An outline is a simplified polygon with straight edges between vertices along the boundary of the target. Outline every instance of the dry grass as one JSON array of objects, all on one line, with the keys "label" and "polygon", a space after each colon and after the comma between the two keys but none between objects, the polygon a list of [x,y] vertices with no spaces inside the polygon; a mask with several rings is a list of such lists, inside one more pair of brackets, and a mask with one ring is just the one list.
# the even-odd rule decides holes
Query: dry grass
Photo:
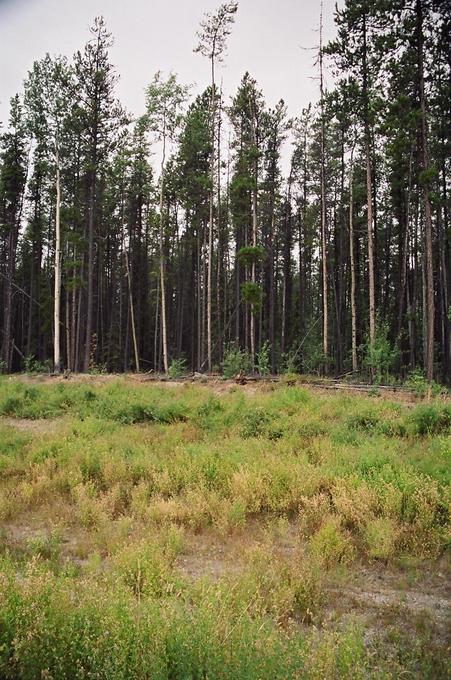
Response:
[{"label": "dry grass", "polygon": [[[0,610],[0,675],[6,678],[71,677],[140,678],[272,678],[397,677],[403,674],[434,678],[447,675],[448,580],[450,408],[444,399],[417,406],[380,398],[321,392],[272,383],[240,387],[232,384],[148,383],[128,378],[93,376],[64,382],[57,379],[0,381],[0,540],[2,548]],[[116,641],[108,654],[101,638],[105,631]]]}]

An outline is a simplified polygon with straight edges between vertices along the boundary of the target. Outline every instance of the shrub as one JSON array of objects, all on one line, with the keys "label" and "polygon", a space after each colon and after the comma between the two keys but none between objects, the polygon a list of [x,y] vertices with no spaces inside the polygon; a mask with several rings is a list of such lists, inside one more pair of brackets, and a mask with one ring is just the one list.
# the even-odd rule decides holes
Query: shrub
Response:
[{"label": "shrub", "polygon": [[332,486],[332,503],[337,513],[341,518],[345,526],[353,530],[358,529],[365,525],[368,519],[376,512],[378,504],[377,496],[374,490],[364,481],[359,479],[355,476],[350,476],[343,479],[337,479]]},{"label": "shrub", "polygon": [[379,517],[369,520],[365,528],[364,533],[368,555],[372,558],[387,561],[391,560],[395,555],[396,542],[399,534],[399,531],[394,520],[388,517]]},{"label": "shrub", "polygon": [[419,369],[414,369],[409,375],[405,383],[405,387],[412,390],[416,396],[421,398],[430,393],[434,396],[437,396],[441,391],[441,386],[434,381],[430,383],[425,377],[423,372]]},{"label": "shrub", "polygon": [[285,375],[291,375],[297,379],[299,378],[299,374],[300,362],[297,354],[294,350],[281,353],[277,360],[277,365],[281,381]]},{"label": "shrub", "polygon": [[373,344],[368,337],[363,348],[363,364],[369,371],[375,383],[379,384],[384,380],[389,383],[389,373],[399,355],[399,351],[391,346],[388,338],[389,330],[387,324],[379,324],[377,327]]},{"label": "shrub", "polygon": [[302,496],[299,511],[299,516],[301,532],[303,536],[308,537],[315,533],[320,529],[325,517],[329,516],[331,512],[331,498],[326,494],[321,492],[311,497]]},{"label": "shrub", "polygon": [[27,540],[27,547],[31,554],[42,557],[44,559],[53,560],[57,560],[60,554],[61,540],[60,534],[57,529],[53,529],[50,533],[39,533]]},{"label": "shrub", "polygon": [[51,368],[50,360],[43,362],[39,360],[33,355],[28,355],[24,360],[24,371],[29,374],[46,373],[50,372]]},{"label": "shrub", "polygon": [[210,395],[207,401],[200,406],[197,410],[197,415],[202,418],[208,417],[222,412],[224,410],[220,401],[214,396]]},{"label": "shrub", "polygon": [[270,355],[270,345],[268,341],[265,341],[261,347],[260,351],[257,354],[257,364],[259,373],[261,376],[265,376],[269,375],[271,370]]},{"label": "shrub", "polygon": [[245,438],[257,437],[263,435],[267,430],[268,425],[271,423],[272,419],[271,415],[263,409],[254,409],[247,412],[243,417],[243,424],[241,430],[241,435]]},{"label": "shrub", "polygon": [[22,405],[22,401],[19,397],[11,396],[7,397],[1,406],[1,415],[10,416],[17,415],[20,411]]},{"label": "shrub", "polygon": [[409,419],[414,434],[420,436],[425,436],[435,434],[448,434],[451,430],[451,406],[439,404],[424,404],[416,407],[411,413]]},{"label": "shrub", "polygon": [[[135,596],[141,597],[145,594],[155,596],[160,596],[164,594],[170,580],[170,569],[161,545],[144,540],[136,544],[127,545],[113,557],[113,567],[114,571]],[[176,551],[178,546],[174,546]]]},{"label": "shrub", "polygon": [[182,358],[173,359],[170,366],[168,370],[169,377],[174,378],[178,378],[186,375],[187,371],[187,364],[186,359]]},{"label": "shrub", "polygon": [[353,415],[348,418],[348,426],[351,428],[363,431],[364,432],[371,432],[375,430],[378,426],[380,422],[379,416],[373,411],[367,411]]},{"label": "shrub", "polygon": [[140,423],[148,421],[156,421],[159,419],[159,415],[155,408],[148,405],[134,403],[119,409],[112,414],[113,419],[123,424],[131,424]]},{"label": "shrub", "polygon": [[238,347],[233,343],[230,343],[225,349],[222,367],[223,374],[225,378],[232,378],[241,373],[248,373],[252,368],[249,355]]},{"label": "shrub", "polygon": [[349,564],[355,559],[355,549],[349,537],[340,527],[339,519],[335,517],[330,517],[313,536],[310,542],[310,552],[320,565],[325,569],[329,569],[339,564]]}]

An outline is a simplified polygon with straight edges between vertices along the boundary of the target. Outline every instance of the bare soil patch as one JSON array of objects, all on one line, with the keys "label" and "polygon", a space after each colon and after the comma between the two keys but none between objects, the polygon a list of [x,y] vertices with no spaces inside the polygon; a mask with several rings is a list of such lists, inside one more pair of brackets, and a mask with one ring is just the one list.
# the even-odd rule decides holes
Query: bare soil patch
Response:
[{"label": "bare soil patch", "polygon": [[[448,565],[443,561],[420,567],[422,572],[410,571],[377,563],[371,564],[358,563],[348,568],[340,577],[324,578],[324,603],[317,622],[322,627],[344,627],[350,620],[359,621],[365,628],[368,639],[395,626],[419,633],[429,628],[435,632],[437,641],[446,646],[451,645],[451,584]],[[257,522],[239,533],[221,537],[212,530],[189,537],[183,554],[177,559],[176,566],[184,576],[197,580],[203,578],[217,580],[225,576],[238,576],[246,566],[246,552],[255,547],[264,545],[268,540],[268,529]],[[296,525],[289,525],[286,531],[271,540],[272,554],[268,559],[302,559],[303,547]]]},{"label": "bare soil patch", "polygon": [[25,433],[28,433],[33,435],[50,434],[54,432],[61,422],[61,418],[57,419],[33,419],[7,417],[2,419],[7,425]]},{"label": "bare soil patch", "polygon": [[[438,562],[420,566],[421,571],[391,567],[378,563],[371,564],[357,563],[340,574],[324,578],[324,603],[314,622],[320,628],[342,628],[352,621],[361,622],[368,640],[393,628],[411,630],[413,634],[433,632],[437,642],[448,648],[451,644],[451,585],[447,561],[443,559]],[[183,552],[176,558],[175,567],[183,576],[196,581],[204,578],[214,580],[237,577],[246,569],[246,557],[253,548],[270,547],[267,559],[286,561],[302,559],[304,547],[297,526],[291,523],[278,532],[278,528],[256,521],[230,534],[223,534],[212,528],[199,533],[186,533]],[[25,551],[38,538],[50,538],[57,525],[60,558],[83,565],[89,541],[88,533],[67,524],[67,518],[46,515],[18,518],[14,522],[6,523],[1,527],[0,544],[13,551]]]}]

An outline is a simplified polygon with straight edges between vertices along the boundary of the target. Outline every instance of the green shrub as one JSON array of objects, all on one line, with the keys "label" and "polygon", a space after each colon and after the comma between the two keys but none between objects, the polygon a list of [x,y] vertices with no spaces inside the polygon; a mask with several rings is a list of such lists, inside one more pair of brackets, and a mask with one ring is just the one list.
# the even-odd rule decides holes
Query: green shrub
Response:
[{"label": "green shrub", "polygon": [[50,560],[57,560],[60,554],[61,544],[61,537],[59,532],[57,529],[53,529],[50,533],[40,533],[35,535],[27,540],[27,547],[31,554]]},{"label": "green shrub", "polygon": [[9,416],[18,415],[20,412],[22,405],[22,401],[19,397],[11,396],[5,399],[1,406],[1,415]]},{"label": "green shrub", "polygon": [[383,380],[387,383],[390,382],[390,372],[399,355],[399,350],[391,346],[388,338],[389,332],[388,324],[378,324],[373,344],[368,337],[363,348],[363,364],[369,371],[371,376],[376,384],[380,384]]},{"label": "green shrub", "polygon": [[272,421],[273,419],[270,414],[263,409],[254,409],[245,413],[242,419],[241,435],[245,438],[257,437],[263,435],[267,430],[268,426]]},{"label": "green shrub", "polygon": [[437,434],[448,434],[451,430],[451,406],[442,404],[424,404],[416,407],[410,414],[409,421],[415,435],[422,436]]},{"label": "green shrub", "polygon": [[112,418],[123,424],[132,424],[146,422],[159,421],[159,413],[155,408],[148,405],[134,403],[119,409],[112,413]]},{"label": "green shrub", "polygon": [[268,341],[265,341],[257,354],[257,363],[258,371],[261,376],[265,376],[269,375],[271,371],[270,352],[270,345]]},{"label": "green shrub", "polygon": [[380,423],[380,419],[377,413],[373,411],[367,411],[351,415],[348,419],[348,427],[359,430],[365,432],[371,432],[375,431],[378,427]]},{"label": "green shrub", "polygon": [[388,561],[392,559],[395,555],[396,542],[399,534],[399,531],[394,520],[388,517],[380,517],[369,520],[365,528],[364,533],[368,555],[372,558]]},{"label": "green shrub", "polygon": [[251,363],[249,355],[238,347],[233,342],[225,348],[223,364],[222,365],[223,376],[226,378],[232,378],[241,373],[249,373],[252,369]]},{"label": "green shrub", "polygon": [[355,559],[355,549],[348,535],[344,533],[340,526],[339,518],[331,517],[325,521],[323,525],[312,537],[310,543],[310,550],[312,555],[321,565],[324,569],[329,569],[339,564],[349,564]]},{"label": "green shrub", "polygon": [[29,355],[24,358],[24,371],[29,374],[49,373],[51,369],[51,364],[50,359],[42,362],[33,355]]},{"label": "green shrub", "polygon": [[186,359],[182,358],[173,359],[169,367],[168,371],[169,377],[174,378],[178,378],[184,376],[187,372],[187,364]]},{"label": "green shrub", "polygon": [[404,386],[413,391],[416,396],[423,398],[429,393],[433,396],[440,394],[442,387],[434,381],[430,383],[425,377],[423,371],[416,369],[409,374]]}]

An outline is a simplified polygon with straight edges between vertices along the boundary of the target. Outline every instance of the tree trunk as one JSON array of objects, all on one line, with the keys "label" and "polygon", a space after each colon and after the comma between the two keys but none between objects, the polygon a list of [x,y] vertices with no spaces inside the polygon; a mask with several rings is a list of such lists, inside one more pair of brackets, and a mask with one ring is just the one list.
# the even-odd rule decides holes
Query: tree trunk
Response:
[{"label": "tree trunk", "polygon": [[56,160],[56,196],[55,219],[55,253],[54,276],[54,373],[60,373],[61,369],[60,325],[61,295],[61,262],[62,258],[61,249],[61,230],[60,217],[61,195],[59,158],[57,153]]},{"label": "tree trunk", "polygon": [[163,140],[163,146],[160,179],[160,186],[159,207],[160,211],[159,230],[160,268],[161,313],[162,342],[163,356],[163,361],[164,371],[167,375],[169,369],[168,354],[167,331],[166,300],[165,269],[164,238],[163,206],[164,190],[165,155],[166,147],[166,140],[165,127],[164,125]]},{"label": "tree trunk", "polygon": [[428,165],[428,152],[426,106],[424,87],[423,48],[424,37],[423,32],[423,15],[422,0],[416,0],[416,26],[419,98],[421,118],[420,125],[421,159],[421,169],[423,174],[422,189],[424,209],[424,231],[425,277],[426,289],[425,293],[426,315],[426,350],[424,359],[425,371],[428,381],[432,381],[433,377],[434,357],[434,316],[435,312],[434,301],[433,263],[432,242],[432,213],[427,179]]},{"label": "tree trunk", "polygon": [[326,229],[326,207],[325,184],[325,134],[324,111],[323,61],[322,32],[323,25],[322,6],[321,4],[320,27],[320,45],[319,52],[320,74],[320,101],[321,115],[320,138],[320,192],[321,214],[321,246],[322,268],[322,296],[323,318],[323,351],[326,374],[328,371],[328,356],[329,352],[328,341],[328,279],[327,256]]},{"label": "tree trunk", "polygon": [[135,359],[135,368],[137,373],[141,372],[140,371],[140,367],[138,346],[137,339],[136,329],[134,308],[132,288],[131,273],[130,271],[128,254],[126,249],[124,249],[124,253],[126,269],[128,283],[129,297],[130,312],[132,332],[132,336],[134,349]]},{"label": "tree trunk", "polygon": [[364,122],[365,144],[366,177],[367,199],[367,220],[368,248],[368,272],[369,302],[369,341],[371,346],[374,346],[376,326],[375,290],[374,254],[373,231],[373,198],[370,133],[368,91],[367,39],[367,33],[366,12],[363,16],[363,76],[362,91],[364,103]]},{"label": "tree trunk", "polygon": [[90,184],[89,195],[88,222],[88,256],[87,277],[88,281],[87,292],[86,325],[84,355],[83,368],[84,372],[88,372],[90,367],[91,352],[92,334],[93,301],[94,297],[94,221],[95,199],[96,177],[93,170]]},{"label": "tree trunk", "polygon": [[370,147],[367,139],[365,144],[366,166],[367,200],[367,222],[368,244],[368,266],[369,288],[369,339],[371,346],[374,346],[376,325],[375,302],[375,286],[374,263],[373,225],[372,194],[371,162],[370,157]]},{"label": "tree trunk", "polygon": [[214,192],[215,170],[215,110],[216,106],[215,85],[214,60],[214,55],[211,58],[211,106],[210,110],[211,120],[211,144],[210,179],[209,220],[208,255],[207,274],[207,368],[210,373],[212,369],[212,271],[214,223]]},{"label": "tree trunk", "polygon": [[[252,129],[253,143],[255,147],[255,158],[253,163],[254,183],[252,190],[252,245],[255,249],[257,245],[257,240],[258,216],[257,212],[258,190],[258,163],[256,151],[257,149],[257,140],[256,119],[255,121],[256,112],[252,111]],[[252,370],[254,369],[255,363],[255,310],[251,307],[250,324],[250,349]],[[256,263],[254,258],[252,262],[251,271],[251,281],[255,286],[256,280]]]},{"label": "tree trunk", "polygon": [[350,258],[351,288],[351,335],[352,357],[352,369],[354,373],[358,371],[357,349],[356,300],[356,281],[355,268],[354,245],[353,210],[353,157],[354,147],[352,147],[350,161],[349,184],[349,236]]}]

